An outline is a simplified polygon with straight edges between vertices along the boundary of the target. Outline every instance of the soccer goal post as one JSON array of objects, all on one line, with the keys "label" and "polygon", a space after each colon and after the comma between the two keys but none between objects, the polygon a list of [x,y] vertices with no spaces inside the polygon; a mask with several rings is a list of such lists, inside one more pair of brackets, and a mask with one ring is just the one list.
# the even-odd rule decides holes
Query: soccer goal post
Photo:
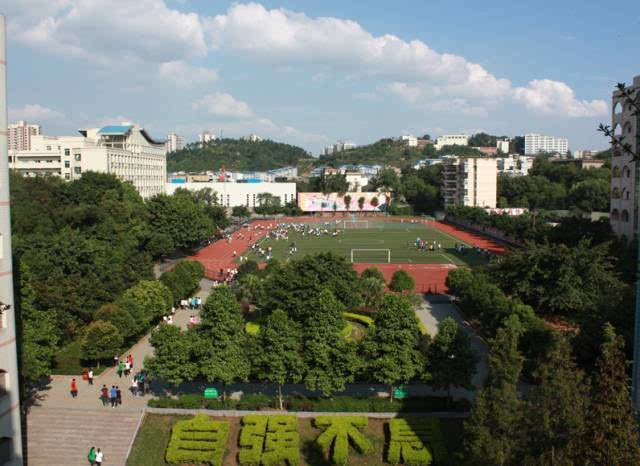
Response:
[{"label": "soccer goal post", "polygon": [[369,228],[369,221],[367,220],[344,220],[341,226],[345,229],[350,229]]},{"label": "soccer goal post", "polygon": [[390,249],[351,249],[351,263],[390,263]]}]

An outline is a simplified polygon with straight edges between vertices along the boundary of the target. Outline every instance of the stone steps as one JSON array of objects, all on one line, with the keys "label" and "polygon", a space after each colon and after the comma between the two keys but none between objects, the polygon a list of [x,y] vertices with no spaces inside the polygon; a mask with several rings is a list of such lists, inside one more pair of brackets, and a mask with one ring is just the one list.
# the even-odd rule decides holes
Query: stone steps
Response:
[{"label": "stone steps", "polygon": [[125,465],[127,453],[143,412],[121,411],[117,409],[91,410],[81,410],[37,407],[31,409],[27,417],[27,465],[32,466],[84,466],[88,464],[86,459],[89,448],[93,446],[101,448],[104,453],[103,465]]}]

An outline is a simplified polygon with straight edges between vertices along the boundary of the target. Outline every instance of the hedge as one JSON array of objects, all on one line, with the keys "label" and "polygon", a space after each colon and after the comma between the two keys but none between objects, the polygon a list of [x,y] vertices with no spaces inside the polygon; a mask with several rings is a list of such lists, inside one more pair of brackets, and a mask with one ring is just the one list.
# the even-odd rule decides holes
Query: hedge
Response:
[{"label": "hedge", "polygon": [[179,421],[173,426],[171,438],[165,454],[166,461],[171,464],[182,463],[205,463],[214,466],[222,466],[226,449],[226,445],[229,432],[229,425],[227,421],[214,421],[202,413],[189,420]]},{"label": "hedge", "polygon": [[342,314],[345,319],[357,322],[362,324],[368,327],[372,326],[374,323],[373,319],[371,317],[359,314],[353,313],[345,312]]},{"label": "hedge", "polygon": [[[465,399],[450,400],[446,397],[427,396],[423,397],[412,397],[390,401],[386,398],[376,397],[357,398],[346,396],[335,396],[331,399],[323,398],[309,398],[299,395],[284,397],[284,406],[288,411],[345,412],[430,412],[443,411],[468,412],[471,408],[470,402]],[[188,394],[178,398],[164,397],[149,400],[148,407],[160,408],[202,409],[221,410],[254,410],[275,409],[279,406],[277,399],[263,394],[248,394],[243,396],[241,400],[219,400],[205,399],[202,394]]]},{"label": "hedge", "polygon": [[390,438],[390,443],[387,454],[389,463],[396,464],[403,463],[407,465],[429,465],[434,460],[439,464],[445,463],[447,457],[447,453],[440,429],[439,421],[433,418],[419,419],[407,419],[400,418],[391,420],[389,424]]},{"label": "hedge", "polygon": [[260,324],[253,322],[247,322],[245,325],[245,332],[250,335],[255,336],[259,334],[260,330]]},{"label": "hedge", "polygon": [[353,329],[351,324],[348,322],[347,321],[345,327],[341,330],[340,334],[342,338],[347,339],[349,338],[351,334]]},{"label": "hedge", "polygon": [[271,416],[259,415],[248,415],[243,417],[242,422],[243,427],[240,435],[238,461],[242,466],[277,465],[286,462],[291,466],[298,465],[300,461],[299,447],[300,443],[299,435],[296,431],[298,423],[294,415],[275,415]]},{"label": "hedge", "polygon": [[369,440],[358,430],[364,428],[368,425],[368,419],[364,416],[320,416],[315,419],[315,423],[317,427],[324,429],[324,432],[317,437],[316,442],[324,452],[327,458],[330,456],[332,463],[340,466],[347,465],[349,460],[349,441],[360,454],[367,454],[373,451],[373,446]]}]

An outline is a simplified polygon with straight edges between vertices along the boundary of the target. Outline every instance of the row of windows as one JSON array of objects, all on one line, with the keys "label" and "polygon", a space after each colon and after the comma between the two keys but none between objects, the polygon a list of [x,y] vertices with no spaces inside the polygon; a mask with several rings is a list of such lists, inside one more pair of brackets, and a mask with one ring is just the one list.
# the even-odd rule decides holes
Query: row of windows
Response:
[{"label": "row of windows", "polygon": [[611,216],[612,220],[617,221],[628,222],[629,220],[629,214],[627,210],[622,210],[621,214],[617,209],[613,209],[611,213]]},{"label": "row of windows", "polygon": [[624,166],[621,171],[619,166],[614,166],[612,172],[612,177],[620,177],[622,173],[623,178],[624,177],[629,178],[630,176],[630,169],[628,166]]},{"label": "row of windows", "polygon": [[626,200],[630,200],[630,191],[623,188],[621,192],[618,187],[614,187],[612,190],[612,198],[615,199],[619,199],[623,197]]}]

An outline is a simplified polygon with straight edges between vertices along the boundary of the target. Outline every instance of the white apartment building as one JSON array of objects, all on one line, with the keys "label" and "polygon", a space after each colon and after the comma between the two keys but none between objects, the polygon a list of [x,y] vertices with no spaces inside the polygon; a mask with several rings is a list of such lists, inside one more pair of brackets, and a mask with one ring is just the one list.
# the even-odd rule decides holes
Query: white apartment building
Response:
[{"label": "white apartment building", "polygon": [[460,134],[458,135],[442,135],[437,138],[435,146],[436,150],[440,150],[442,147],[450,145],[461,145],[468,146],[469,136],[464,134]]},{"label": "white apartment building", "polygon": [[527,176],[533,164],[534,157],[513,155],[505,157],[500,157],[496,158],[498,173],[513,176]]},{"label": "white apartment building", "polygon": [[541,134],[530,133],[525,135],[525,155],[537,155],[540,153],[558,153],[562,155],[566,155],[568,151],[568,139],[564,138],[557,138],[550,136],[541,135]]},{"label": "white apartment building", "polygon": [[497,140],[496,144],[497,146],[497,150],[502,153],[505,154],[509,154],[510,152],[510,141],[507,139],[503,140]]},{"label": "white apartment building", "polygon": [[[613,231],[620,236],[625,236],[630,242],[638,233],[638,201],[636,189],[638,181],[638,164],[632,160],[632,155],[625,151],[618,145],[612,145],[612,159],[610,221]],[[621,139],[623,144],[630,144],[632,152],[637,154],[640,147],[640,116],[634,116],[634,107],[626,102],[617,89],[612,95],[612,128],[617,138]],[[640,94],[640,76],[635,76],[632,87],[636,103]]]},{"label": "white apartment building", "polygon": [[164,141],[153,140],[144,129],[129,123],[124,124],[81,130],[79,136],[33,136],[31,150],[16,152],[9,159],[10,168],[26,176],[37,176],[42,175],[59,176],[66,180],[73,180],[81,177],[83,172],[90,171],[113,174],[122,180],[131,182],[144,199],[164,192],[166,176],[166,150]]},{"label": "white apartment building", "polygon": [[217,139],[216,135],[209,132],[209,131],[205,131],[202,133],[198,134],[198,138],[200,145],[202,145],[208,143]]},{"label": "white apartment building", "polygon": [[41,126],[34,124],[29,124],[24,121],[18,121],[20,122],[8,125],[8,151],[22,151],[31,149],[31,137],[43,134],[42,133]]},{"label": "white apartment building", "polygon": [[169,153],[177,151],[184,149],[185,145],[185,140],[184,136],[173,133],[168,133],[166,143],[166,152]]},{"label": "white apartment building", "polygon": [[253,208],[260,205],[260,194],[267,193],[279,198],[282,205],[296,200],[296,183],[263,183],[219,182],[200,182],[198,183],[166,183],[165,188],[167,194],[171,195],[179,188],[186,189],[192,191],[198,191],[204,188],[210,188],[218,194],[218,204],[228,208],[238,206],[245,206],[249,208]]},{"label": "white apartment building", "polygon": [[405,144],[410,147],[417,147],[418,145],[418,138],[412,135],[404,135],[402,136],[401,137],[401,141]]},{"label": "white apartment building", "polygon": [[493,158],[462,157],[455,159],[450,159],[445,162],[443,172],[444,182],[443,191],[445,208],[451,206],[463,206],[496,208],[497,199],[497,161]]}]

